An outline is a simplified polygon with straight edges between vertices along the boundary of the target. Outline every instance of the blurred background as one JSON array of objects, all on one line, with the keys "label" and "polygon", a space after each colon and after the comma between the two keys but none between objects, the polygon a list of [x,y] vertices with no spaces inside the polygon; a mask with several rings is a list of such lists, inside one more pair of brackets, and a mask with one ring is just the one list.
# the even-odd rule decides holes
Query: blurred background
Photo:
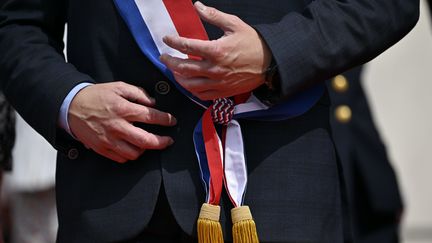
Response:
[{"label": "blurred background", "polygon": [[364,75],[364,84],[376,124],[387,147],[389,156],[397,175],[404,199],[405,207],[402,235],[405,243],[432,243],[432,96],[432,19],[426,1],[421,1],[421,15],[418,23],[411,33],[393,47],[367,65]]}]

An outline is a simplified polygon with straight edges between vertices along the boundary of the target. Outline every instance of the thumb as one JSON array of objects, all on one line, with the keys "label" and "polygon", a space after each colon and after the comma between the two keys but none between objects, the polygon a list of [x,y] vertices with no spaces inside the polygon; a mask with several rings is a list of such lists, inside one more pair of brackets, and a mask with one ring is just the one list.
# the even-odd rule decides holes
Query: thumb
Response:
[{"label": "thumb", "polygon": [[202,3],[200,1],[196,1],[194,5],[201,19],[208,23],[209,23],[216,26],[220,28],[224,31],[234,31],[236,28],[238,22],[236,16],[228,14],[218,10],[215,8],[206,6]]}]

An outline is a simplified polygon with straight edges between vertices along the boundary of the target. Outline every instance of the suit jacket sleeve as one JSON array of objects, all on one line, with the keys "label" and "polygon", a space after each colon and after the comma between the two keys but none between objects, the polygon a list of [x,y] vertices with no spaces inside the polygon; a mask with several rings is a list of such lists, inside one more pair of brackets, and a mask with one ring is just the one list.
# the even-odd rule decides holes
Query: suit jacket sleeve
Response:
[{"label": "suit jacket sleeve", "polygon": [[0,80],[1,88],[10,102],[29,124],[45,137],[51,144],[55,145],[59,109],[65,96],[74,86],[83,81],[92,80],[88,76],[79,72],[70,64],[66,63],[63,54],[63,41],[64,27],[66,20],[66,1],[60,0],[0,0]]},{"label": "suit jacket sleeve", "polygon": [[372,59],[394,44],[410,31],[418,20],[419,14],[419,0],[381,0],[377,1],[365,0],[316,0],[310,2],[304,10],[299,13],[295,12],[287,14],[279,23],[265,24],[254,26],[264,39],[271,50],[278,66],[281,80],[280,97],[285,98],[309,86],[327,79],[350,68],[366,62]]}]

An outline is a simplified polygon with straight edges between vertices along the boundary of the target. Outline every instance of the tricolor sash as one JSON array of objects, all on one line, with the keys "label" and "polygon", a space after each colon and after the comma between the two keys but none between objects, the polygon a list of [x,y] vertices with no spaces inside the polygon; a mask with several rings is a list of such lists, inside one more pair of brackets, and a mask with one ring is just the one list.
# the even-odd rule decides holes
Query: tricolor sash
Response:
[{"label": "tricolor sash", "polygon": [[[232,104],[226,104],[231,102],[228,98],[215,102],[203,101],[196,97],[177,83],[173,74],[159,59],[162,54],[166,54],[183,59],[193,58],[169,47],[162,41],[163,37],[168,35],[207,40],[207,34],[190,0],[114,0],[115,5],[128,27],[143,54],[167,77],[178,90],[204,109],[204,113],[194,130],[193,139],[201,173],[201,177],[206,193],[205,203],[218,206],[220,198],[224,185],[234,207],[242,207],[247,184],[247,170],[239,118],[248,119],[272,121],[289,119],[303,114],[311,108],[323,94],[324,85],[318,85],[294,96],[284,103],[269,107],[263,103],[251,93],[245,101]],[[221,125],[215,124],[216,119]],[[203,238],[199,236],[201,243]]]}]

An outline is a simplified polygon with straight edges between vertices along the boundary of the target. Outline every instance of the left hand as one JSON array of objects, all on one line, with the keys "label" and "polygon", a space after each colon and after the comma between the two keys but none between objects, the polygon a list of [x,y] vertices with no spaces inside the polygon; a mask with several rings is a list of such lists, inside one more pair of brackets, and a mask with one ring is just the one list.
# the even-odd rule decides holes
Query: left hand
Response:
[{"label": "left hand", "polygon": [[201,60],[185,59],[176,58],[165,54],[161,56],[161,60],[174,74],[180,85],[202,100],[210,100],[223,97],[228,97],[252,91],[261,85],[265,82],[265,71],[271,63],[271,52],[263,40],[255,30],[236,16],[224,13],[214,8],[205,6],[201,2],[196,2],[194,6],[203,20],[220,28],[224,31],[224,36],[216,40],[199,40],[173,36],[166,36],[163,41],[169,46],[183,53],[201,57]]}]

